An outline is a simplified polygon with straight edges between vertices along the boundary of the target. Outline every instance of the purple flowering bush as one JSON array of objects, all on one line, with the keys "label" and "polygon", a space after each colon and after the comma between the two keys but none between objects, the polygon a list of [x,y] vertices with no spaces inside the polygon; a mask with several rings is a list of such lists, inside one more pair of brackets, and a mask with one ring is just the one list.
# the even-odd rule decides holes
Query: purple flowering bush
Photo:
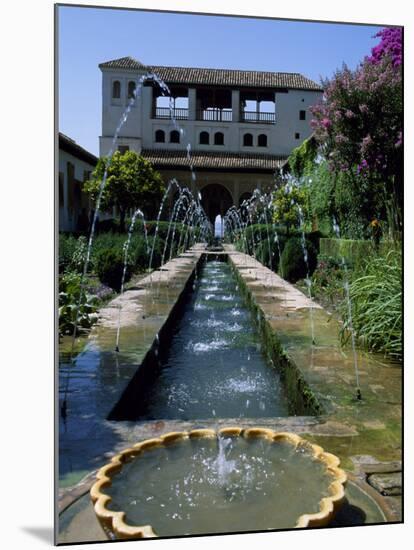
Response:
[{"label": "purple flowering bush", "polygon": [[323,100],[312,108],[313,119],[311,122],[316,140],[320,143],[330,171],[335,174],[344,173],[360,185],[361,180],[366,180],[365,187],[382,197],[382,212],[377,213],[379,218],[387,219],[389,225],[394,224],[393,230],[399,230],[401,223],[402,185],[402,30],[398,28],[385,28],[376,35],[381,39],[379,44],[373,48],[371,54],[353,71],[346,66],[336,72],[332,79],[323,82],[324,90]]},{"label": "purple flowering bush", "polygon": [[381,42],[371,50],[372,55],[368,59],[368,61],[374,64],[380,64],[382,60],[385,56],[390,56],[394,67],[398,67],[402,65],[402,28],[394,28],[390,27],[384,29],[375,35],[377,37],[381,37]]}]

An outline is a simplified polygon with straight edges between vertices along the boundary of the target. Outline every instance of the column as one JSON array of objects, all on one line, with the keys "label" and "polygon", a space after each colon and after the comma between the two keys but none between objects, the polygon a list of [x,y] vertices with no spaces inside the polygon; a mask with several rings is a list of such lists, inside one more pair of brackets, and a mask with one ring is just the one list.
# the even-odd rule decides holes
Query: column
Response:
[{"label": "column", "polygon": [[188,91],[188,102],[189,116],[189,120],[193,121],[196,120],[196,89],[194,88],[189,88]]},{"label": "column", "polygon": [[238,90],[232,90],[232,121],[235,122],[239,122],[240,118],[240,91]]}]

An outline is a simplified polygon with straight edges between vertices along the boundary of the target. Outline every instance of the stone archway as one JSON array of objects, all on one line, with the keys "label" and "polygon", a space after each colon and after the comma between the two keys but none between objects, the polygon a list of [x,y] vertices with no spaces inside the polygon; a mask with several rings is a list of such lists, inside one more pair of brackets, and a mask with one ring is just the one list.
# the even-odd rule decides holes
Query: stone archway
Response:
[{"label": "stone archway", "polygon": [[214,224],[217,215],[221,215],[223,217],[227,211],[233,204],[233,200],[229,191],[222,184],[207,184],[201,191],[201,203],[210,221]]}]

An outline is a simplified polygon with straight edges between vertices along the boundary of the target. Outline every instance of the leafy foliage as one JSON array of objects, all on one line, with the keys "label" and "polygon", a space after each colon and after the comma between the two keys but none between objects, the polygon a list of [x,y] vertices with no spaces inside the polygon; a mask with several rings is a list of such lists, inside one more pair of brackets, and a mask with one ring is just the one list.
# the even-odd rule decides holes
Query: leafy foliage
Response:
[{"label": "leafy foliage", "polygon": [[123,155],[117,150],[110,160],[104,157],[100,158],[90,180],[84,184],[84,191],[90,194],[93,200],[96,201],[105,172],[107,169],[107,176],[102,196],[101,208],[106,209],[116,206],[120,212],[120,230],[125,232],[125,218],[128,210],[140,208],[144,213],[146,218],[155,217],[163,194],[165,190],[165,186],[159,173],[154,170],[151,163],[133,151],[126,151]]},{"label": "leafy foliage", "polygon": [[[369,350],[381,352],[399,360],[402,358],[402,256],[401,251],[396,249],[388,252],[386,257],[378,256],[370,259],[362,270],[355,272],[349,288],[352,310],[352,323],[356,335]],[[350,322],[347,305],[344,301],[342,308],[342,314],[344,325],[342,336],[345,342],[349,336]]]},{"label": "leafy foliage", "polygon": [[[124,267],[124,254],[123,250],[112,248],[104,249],[99,252],[96,259],[96,270],[100,281],[115,290],[119,291],[121,288],[122,278]],[[125,283],[131,278],[133,262],[130,255],[127,261],[127,266],[125,274]]]},{"label": "leafy foliage", "polygon": [[303,141],[303,143],[297,148],[293,149],[288,159],[288,164],[291,172],[296,178],[300,178],[312,168],[314,162],[318,152],[317,141],[312,137]]},{"label": "leafy foliage", "polygon": [[317,266],[312,276],[311,283],[311,291],[313,296],[324,305],[336,309],[336,306],[344,299],[344,286],[343,277],[344,273],[343,269],[342,262],[336,258],[319,254]]},{"label": "leafy foliage", "polygon": [[334,216],[339,226],[341,235],[347,238],[357,239],[370,238],[371,234],[370,224],[373,219],[385,216],[384,203],[382,189],[382,184],[376,184],[371,182],[366,178],[351,171],[334,173],[329,170],[327,161],[322,160],[306,173],[306,177],[309,187],[309,195],[310,209],[314,224],[318,226],[326,235],[334,234],[332,224]]},{"label": "leafy foliage", "polygon": [[280,270],[285,279],[293,283],[307,276],[308,267],[309,266],[309,276],[312,274],[316,267],[317,261],[317,252],[311,241],[307,240],[305,241],[308,258],[308,266],[305,261],[301,238],[297,237],[291,237],[286,244],[281,255]]},{"label": "leafy foliage", "polygon": [[[283,277],[284,275],[280,268],[280,260],[279,253],[282,254],[286,243],[292,237],[302,238],[302,232],[297,229],[292,229],[288,234],[285,226],[269,224],[254,224],[247,227],[245,231],[245,239],[241,237],[235,241],[235,245],[238,250],[245,252],[245,247],[248,254],[252,255],[254,254],[257,260],[267,267],[270,267],[269,254],[269,248],[271,257],[271,269],[280,272]],[[320,231],[305,232],[306,241],[310,241],[316,251],[319,251],[319,239],[324,236]]]},{"label": "leafy foliage", "polygon": [[273,221],[278,224],[282,224],[286,226],[287,233],[289,233],[291,227],[299,227],[301,223],[301,211],[304,219],[306,219],[309,209],[309,198],[307,188],[303,187],[300,188],[294,185],[287,185],[278,188],[274,195],[273,205],[274,209]]},{"label": "leafy foliage", "polygon": [[321,145],[328,169],[336,174],[345,173],[346,177],[341,191],[351,199],[366,196],[365,204],[377,211],[375,218],[382,219],[386,218],[391,229],[395,231],[400,229],[402,200],[402,111],[401,30],[396,29],[391,39],[384,30],[380,34],[385,42],[378,49],[374,48],[372,57],[365,59],[354,72],[345,66],[336,72],[333,78],[324,82],[324,101],[311,108],[314,117],[311,122],[315,137]]},{"label": "leafy foliage", "polygon": [[59,330],[60,334],[73,334],[79,304],[78,321],[78,328],[86,329],[91,327],[98,319],[96,312],[98,300],[95,296],[88,294],[84,289],[80,300],[81,292],[81,287],[80,285],[81,277],[78,273],[68,272],[60,277],[59,284]]}]

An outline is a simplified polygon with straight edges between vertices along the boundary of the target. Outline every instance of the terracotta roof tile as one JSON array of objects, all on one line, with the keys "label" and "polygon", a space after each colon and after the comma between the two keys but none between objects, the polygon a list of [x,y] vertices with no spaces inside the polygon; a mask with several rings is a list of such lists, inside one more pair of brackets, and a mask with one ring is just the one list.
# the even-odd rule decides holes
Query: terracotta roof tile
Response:
[{"label": "terracotta roof tile", "polygon": [[146,69],[155,73],[168,84],[205,85],[219,85],[241,87],[270,88],[280,88],[297,89],[313,91],[322,91],[322,87],[318,84],[298,73],[255,71],[209,68],[172,67],[164,66],[145,66],[139,61],[131,57],[126,57],[99,64],[99,68],[116,68],[128,70],[141,70]]},{"label": "terracotta roof tile", "polygon": [[[237,169],[274,171],[285,164],[287,157],[265,154],[253,154],[235,153],[204,151],[193,151],[191,154],[191,161],[194,169],[204,168],[205,169],[222,169],[226,170]],[[183,168],[189,169],[189,162],[186,151],[174,150],[152,149],[143,149],[140,154],[151,162],[157,168],[164,168],[168,167]]]},{"label": "terracotta roof tile", "polygon": [[140,70],[148,68],[138,60],[129,56],[126,57],[124,57],[99,64],[99,68],[105,68],[112,69],[110,68],[133,70]]},{"label": "terracotta roof tile", "polygon": [[80,159],[85,161],[94,166],[98,163],[98,158],[94,155],[82,147],[71,138],[60,132],[59,133],[59,149],[67,152]]}]

